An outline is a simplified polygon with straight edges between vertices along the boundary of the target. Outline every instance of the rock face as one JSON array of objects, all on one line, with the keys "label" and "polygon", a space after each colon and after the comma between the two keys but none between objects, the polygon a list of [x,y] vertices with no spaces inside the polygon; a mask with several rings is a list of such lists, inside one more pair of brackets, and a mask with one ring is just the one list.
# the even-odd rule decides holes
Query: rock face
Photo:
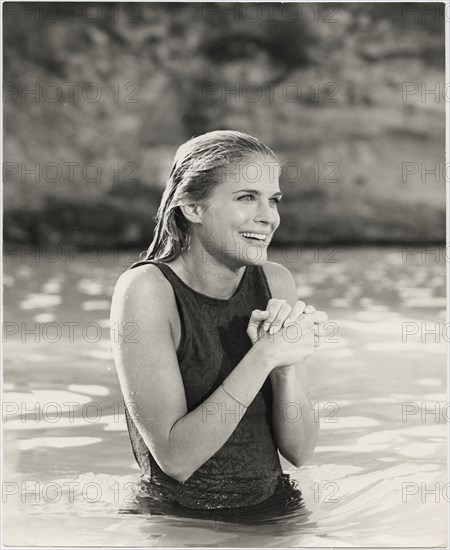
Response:
[{"label": "rock face", "polygon": [[35,4],[31,7],[12,3],[5,5],[4,52],[4,238],[6,242],[40,242],[69,240],[82,245],[101,242],[106,246],[146,246],[151,239],[157,207],[176,147],[193,135],[220,128],[232,128],[255,135],[272,147],[284,163],[281,185],[285,198],[280,207],[282,221],[275,243],[443,241],[445,233],[445,192],[444,121],[446,90],[444,86],[444,12],[441,4],[241,4]]}]

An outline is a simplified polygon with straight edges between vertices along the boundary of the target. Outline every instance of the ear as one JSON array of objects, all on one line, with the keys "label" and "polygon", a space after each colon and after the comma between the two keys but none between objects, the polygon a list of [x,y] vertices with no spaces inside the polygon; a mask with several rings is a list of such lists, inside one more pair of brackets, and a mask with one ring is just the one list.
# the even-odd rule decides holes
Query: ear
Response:
[{"label": "ear", "polygon": [[201,223],[201,214],[203,210],[199,204],[188,204],[180,206],[182,212],[186,219],[193,223]]}]

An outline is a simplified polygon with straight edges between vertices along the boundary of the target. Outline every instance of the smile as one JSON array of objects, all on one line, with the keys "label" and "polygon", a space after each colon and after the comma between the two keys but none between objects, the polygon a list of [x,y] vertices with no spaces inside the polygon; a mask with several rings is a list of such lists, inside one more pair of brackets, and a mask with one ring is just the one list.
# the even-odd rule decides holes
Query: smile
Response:
[{"label": "smile", "polygon": [[261,242],[262,244],[266,243],[268,239],[268,235],[261,234],[249,232],[240,232],[240,234],[246,241],[251,242]]}]

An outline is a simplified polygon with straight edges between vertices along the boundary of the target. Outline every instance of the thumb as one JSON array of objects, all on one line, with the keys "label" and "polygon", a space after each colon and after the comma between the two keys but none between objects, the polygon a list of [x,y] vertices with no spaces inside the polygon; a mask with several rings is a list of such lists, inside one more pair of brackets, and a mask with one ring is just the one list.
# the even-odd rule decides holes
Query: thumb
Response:
[{"label": "thumb", "polygon": [[251,340],[253,345],[258,339],[258,330],[260,323],[268,317],[269,311],[253,310],[250,317],[247,330],[247,333]]},{"label": "thumb", "polygon": [[265,310],[260,310],[256,309],[254,310],[253,310],[250,317],[250,321],[259,322],[262,320],[267,318],[269,314],[269,311]]}]

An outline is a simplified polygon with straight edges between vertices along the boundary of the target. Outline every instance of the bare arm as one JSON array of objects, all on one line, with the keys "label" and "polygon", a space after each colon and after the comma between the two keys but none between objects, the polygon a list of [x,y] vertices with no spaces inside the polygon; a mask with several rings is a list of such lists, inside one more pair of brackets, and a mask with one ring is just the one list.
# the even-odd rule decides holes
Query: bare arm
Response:
[{"label": "bare arm", "polygon": [[273,415],[273,423],[276,443],[282,455],[290,462],[297,467],[301,466],[312,456],[319,433],[319,423],[315,419],[309,396],[309,388],[305,380],[300,381],[294,368],[287,368],[277,374],[272,370],[271,378],[274,396]]},{"label": "bare arm", "polygon": [[[144,441],[158,464],[166,474],[181,482],[185,481],[203,464],[221,448],[236,428],[246,409],[240,405],[220,387],[194,410],[188,413],[184,389],[168,314],[169,307],[176,307],[173,293],[154,265],[125,272],[116,284],[111,309],[111,324],[121,327],[126,323],[134,323],[138,329],[134,343],[120,337],[113,344],[114,357],[122,391],[126,403],[132,403],[133,419]],[[274,361],[264,350],[263,343],[252,347],[224,382],[227,389],[247,405],[254,399],[274,365]],[[225,410],[236,410],[236,415],[220,413]]]},{"label": "bare arm", "polygon": [[[273,391],[273,423],[275,439],[280,452],[289,462],[298,467],[304,464],[313,453],[319,433],[319,424],[315,419],[309,396],[309,377],[307,364],[303,358],[293,366],[273,369],[270,374]],[[264,269],[267,276],[273,299],[283,299],[293,308],[298,299],[295,282],[293,276],[284,266],[271,262],[266,262]]]}]

